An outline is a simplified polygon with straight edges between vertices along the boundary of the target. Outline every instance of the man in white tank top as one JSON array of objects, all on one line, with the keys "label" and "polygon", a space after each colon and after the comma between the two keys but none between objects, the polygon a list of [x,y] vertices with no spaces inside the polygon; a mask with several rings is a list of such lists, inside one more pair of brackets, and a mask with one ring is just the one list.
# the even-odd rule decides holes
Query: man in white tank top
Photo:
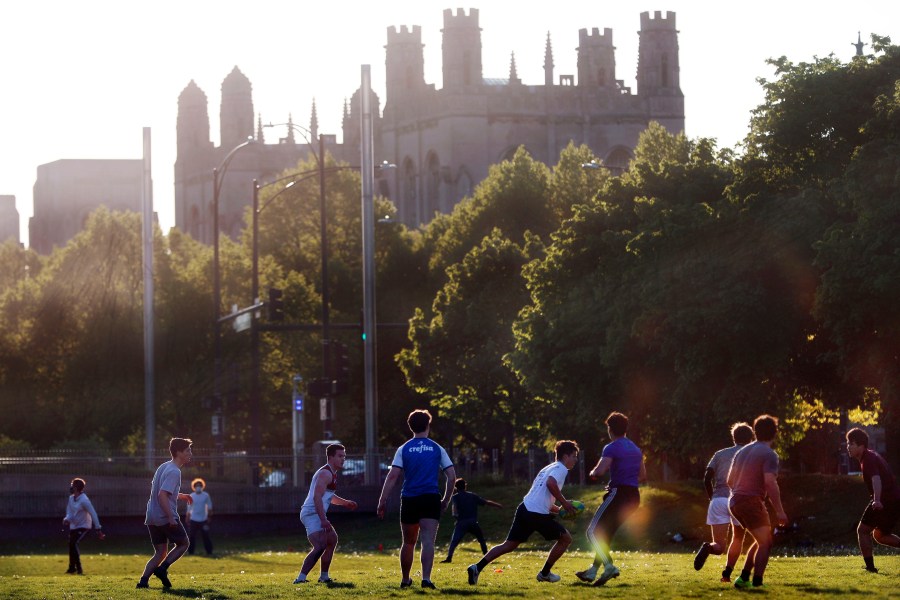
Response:
[{"label": "man in white tank top", "polygon": [[331,504],[343,506],[355,511],[358,504],[354,501],[345,499],[335,494],[337,483],[337,471],[342,468],[346,457],[345,447],[340,444],[330,444],[326,449],[327,462],[313,475],[308,495],[300,510],[300,518],[306,530],[307,536],[313,547],[305,559],[300,572],[293,584],[307,583],[307,575],[321,558],[319,583],[332,583],[328,572],[338,540],[338,537],[326,514]]}]

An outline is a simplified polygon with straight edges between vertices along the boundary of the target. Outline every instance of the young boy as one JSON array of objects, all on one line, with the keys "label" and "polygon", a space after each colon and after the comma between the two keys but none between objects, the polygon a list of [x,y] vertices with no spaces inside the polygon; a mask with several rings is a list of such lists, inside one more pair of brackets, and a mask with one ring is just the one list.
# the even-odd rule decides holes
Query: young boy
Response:
[{"label": "young boy", "polygon": [[478,522],[478,507],[486,505],[502,509],[502,505],[491,500],[487,500],[473,493],[467,491],[467,484],[464,478],[458,478],[455,483],[456,492],[451,499],[453,515],[457,520],[448,551],[448,556],[441,563],[451,563],[454,551],[466,533],[472,533],[481,545],[482,555],[487,553],[486,541],[482,530]]},{"label": "young boy", "polygon": [[67,505],[66,515],[63,521],[64,525],[69,527],[69,566],[66,574],[83,574],[80,558],[79,543],[91,529],[97,529],[100,541],[105,538],[96,512],[90,500],[84,490],[86,484],[83,479],[76,478],[71,481],[70,488],[70,495]]},{"label": "young boy", "polygon": [[211,555],[214,551],[210,536],[209,527],[211,521],[213,505],[209,493],[205,491],[206,483],[202,478],[197,478],[192,481],[192,487],[194,491],[190,494],[193,502],[188,504],[186,514],[189,538],[188,554],[194,555],[196,537],[198,532],[202,535],[204,547],[207,555]]},{"label": "young boy", "polygon": [[900,536],[891,533],[900,517],[900,488],[887,462],[877,453],[868,448],[869,439],[867,433],[861,429],[855,427],[846,434],[848,454],[860,462],[864,480],[872,498],[860,520],[857,529],[859,546],[865,563],[866,570],[873,573],[879,572],[874,565],[872,537],[880,544],[896,548],[900,547]]},{"label": "young boy", "polygon": [[[181,468],[192,461],[192,440],[184,438],[171,438],[169,448],[172,459],[160,465],[156,471],[152,480],[150,497],[148,501],[145,521],[155,553],[146,565],[136,588],[148,588],[150,574],[156,576],[166,589],[172,587],[167,572],[169,567],[187,551],[189,544],[187,534],[179,519],[176,501],[181,500],[192,503],[191,495],[180,493],[181,481]],[[169,551],[168,543],[175,543],[174,547]]]},{"label": "young boy", "polygon": [[478,563],[470,565],[467,569],[469,585],[475,585],[483,569],[494,560],[512,551],[525,541],[536,531],[547,540],[556,540],[543,567],[536,577],[538,582],[559,582],[560,576],[551,572],[551,568],[572,542],[572,537],[565,527],[554,518],[560,507],[554,505],[557,500],[565,510],[574,513],[575,509],[564,496],[561,491],[568,472],[577,462],[579,449],[575,441],[564,440],[556,442],[555,451],[555,461],[541,470],[535,478],[529,491],[517,508],[513,522],[506,539],[503,543],[490,549]]},{"label": "young boy", "polygon": [[346,507],[351,510],[356,510],[357,502],[345,499],[336,494],[337,484],[337,471],[343,467],[346,457],[345,447],[340,444],[329,444],[326,449],[326,464],[319,468],[313,476],[307,497],[301,508],[300,517],[313,548],[305,559],[294,584],[306,583],[308,574],[321,557],[320,575],[318,581],[322,583],[332,583],[329,570],[338,541],[338,537],[326,514],[332,504]]}]

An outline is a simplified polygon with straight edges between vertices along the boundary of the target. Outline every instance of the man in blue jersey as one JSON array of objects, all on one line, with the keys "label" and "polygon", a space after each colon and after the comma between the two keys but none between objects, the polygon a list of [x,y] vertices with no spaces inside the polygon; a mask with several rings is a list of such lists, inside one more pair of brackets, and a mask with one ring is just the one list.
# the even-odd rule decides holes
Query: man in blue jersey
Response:
[{"label": "man in blue jersey", "polygon": [[575,441],[568,440],[557,441],[555,448],[555,461],[542,469],[535,478],[529,491],[518,506],[506,540],[501,544],[490,549],[478,563],[470,565],[467,569],[468,581],[470,585],[476,585],[480,574],[487,565],[501,556],[514,550],[535,532],[539,533],[547,540],[555,540],[542,569],[538,573],[536,579],[540,582],[557,582],[561,579],[559,575],[551,572],[552,567],[572,542],[572,537],[569,531],[554,518],[561,508],[554,503],[559,500],[562,508],[573,513],[575,509],[563,495],[561,491],[569,470],[577,463],[579,449]]},{"label": "man in blue jersey", "polygon": [[[431,580],[435,541],[441,514],[449,504],[456,475],[455,469],[446,451],[429,438],[432,417],[427,410],[416,410],[409,414],[407,422],[414,437],[398,448],[385,481],[377,509],[378,518],[384,518],[387,501],[398,481],[402,478],[400,518],[403,541],[400,553],[400,562],[402,577],[400,588],[411,587],[410,572],[414,558],[415,545],[421,534],[421,544],[422,588],[436,589]],[[445,489],[442,497],[439,486],[439,475],[443,471],[446,477]]]},{"label": "man in blue jersey", "polygon": [[[646,472],[641,450],[627,437],[628,419],[623,413],[612,412],[605,421],[611,442],[603,448],[599,462],[589,474],[590,478],[596,479],[609,472],[611,477],[602,503],[595,513],[587,530],[587,537],[595,552],[594,562],[588,569],[575,573],[578,578],[586,582],[595,581],[594,586],[601,586],[611,579],[619,576],[620,571],[613,563],[610,553],[610,543],[613,536],[628,516],[638,508],[640,501],[638,483],[646,480]],[[601,564],[604,568],[599,577],[597,575]]]},{"label": "man in blue jersey", "polygon": [[865,563],[866,570],[873,573],[879,572],[874,565],[872,537],[880,544],[896,548],[900,547],[900,537],[892,532],[900,517],[900,488],[889,466],[883,457],[868,448],[869,439],[867,434],[863,429],[853,428],[846,434],[848,454],[860,462],[864,480],[872,498],[862,516],[857,529],[859,546]]}]

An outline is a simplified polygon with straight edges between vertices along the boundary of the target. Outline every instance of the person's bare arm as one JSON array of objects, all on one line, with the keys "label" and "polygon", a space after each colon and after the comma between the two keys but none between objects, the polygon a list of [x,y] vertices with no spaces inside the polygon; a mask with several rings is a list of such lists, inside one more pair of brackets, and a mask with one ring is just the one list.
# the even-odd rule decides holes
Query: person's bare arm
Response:
[{"label": "person's bare arm", "polygon": [[574,507],[563,495],[556,481],[552,476],[547,479],[547,488],[553,496],[569,513],[573,513],[577,512]]},{"label": "person's bare arm", "polygon": [[606,474],[609,470],[612,464],[613,459],[609,457],[601,457],[597,464],[591,471],[588,476],[592,479],[597,479],[601,477]]},{"label": "person's bare arm", "polygon": [[880,475],[874,475],[871,480],[873,492],[873,505],[872,505],[874,509],[882,509],[883,505],[881,501],[882,487],[882,481]]},{"label": "person's bare arm", "polygon": [[386,477],[378,504],[376,512],[379,518],[383,520],[385,513],[387,500],[393,490],[394,487],[399,481],[402,476],[402,469],[396,466],[392,466]]},{"label": "person's bare arm", "polygon": [[777,476],[773,473],[765,473],[764,476],[766,490],[769,497],[776,512],[779,524],[782,526],[787,525],[788,519],[781,502],[780,493],[780,489],[777,482]]},{"label": "person's bare arm", "polygon": [[454,465],[445,469],[444,473],[446,477],[445,489],[441,504],[441,513],[446,510],[450,503],[454,487],[454,483],[456,479],[456,474]]}]

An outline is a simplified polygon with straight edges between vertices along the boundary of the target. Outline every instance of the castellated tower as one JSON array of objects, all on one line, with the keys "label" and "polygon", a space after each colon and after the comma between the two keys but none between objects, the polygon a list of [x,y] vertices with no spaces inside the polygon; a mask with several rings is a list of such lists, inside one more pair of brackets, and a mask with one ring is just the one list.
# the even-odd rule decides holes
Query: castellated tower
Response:
[{"label": "castellated tower", "polygon": [[237,146],[253,136],[254,130],[254,113],[252,101],[252,90],[250,80],[235,66],[231,73],[224,80],[221,87],[222,95],[220,111],[220,147],[228,149]]},{"label": "castellated tower", "polygon": [[206,95],[192,79],[179,96],[178,101],[177,130],[177,150],[178,156],[189,155],[199,150],[204,150],[211,147],[210,138],[210,127],[208,113],[208,101]]},{"label": "castellated tower", "polygon": [[676,25],[676,16],[674,12],[668,11],[664,19],[661,15],[661,11],[656,11],[651,19],[649,11],[640,14],[639,51],[637,77],[637,94],[649,96],[660,95],[681,95],[678,62],[679,52]]},{"label": "castellated tower", "polygon": [[386,61],[386,103],[397,103],[416,95],[416,92],[425,87],[423,46],[420,26],[414,26],[411,31],[405,25],[398,29],[394,27],[387,28]]},{"label": "castellated tower", "polygon": [[444,20],[442,52],[443,74],[443,89],[448,90],[457,89],[468,86],[479,85],[483,84],[481,30],[479,23],[479,14],[478,9],[470,8],[468,17],[462,9],[458,9],[455,16],[450,8],[443,11]]},{"label": "castellated tower", "polygon": [[612,29],[605,28],[603,34],[599,34],[599,28],[593,28],[590,36],[587,29],[579,29],[579,44],[577,52],[578,85],[585,87],[610,86],[615,85],[615,50],[612,39]]}]

